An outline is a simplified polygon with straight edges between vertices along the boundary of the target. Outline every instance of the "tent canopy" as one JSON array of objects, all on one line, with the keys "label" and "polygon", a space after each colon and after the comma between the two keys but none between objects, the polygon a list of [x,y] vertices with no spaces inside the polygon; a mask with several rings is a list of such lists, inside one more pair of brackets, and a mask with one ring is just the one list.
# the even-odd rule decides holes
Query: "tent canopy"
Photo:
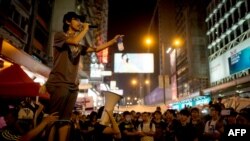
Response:
[{"label": "tent canopy", "polygon": [[162,104],[161,105],[157,105],[153,106],[149,105],[139,105],[123,106],[116,106],[114,110],[118,112],[130,111],[134,110],[136,112],[142,112],[140,113],[145,112],[151,112],[151,113],[156,111],[156,107],[161,107],[161,110],[162,112],[166,110],[167,109],[166,105]]},{"label": "tent canopy", "polygon": [[29,97],[33,97],[38,96],[44,99],[49,99],[49,95],[48,93],[44,94],[39,94],[38,90],[39,92],[40,85],[39,83],[35,83],[23,70],[19,65],[15,64],[9,67],[4,69],[0,71],[0,97],[11,98]]}]

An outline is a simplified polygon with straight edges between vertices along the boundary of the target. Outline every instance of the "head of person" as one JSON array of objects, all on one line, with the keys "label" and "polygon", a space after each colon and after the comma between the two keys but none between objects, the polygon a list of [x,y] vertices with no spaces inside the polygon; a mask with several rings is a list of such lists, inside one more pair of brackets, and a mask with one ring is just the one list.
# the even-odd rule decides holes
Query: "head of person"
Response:
[{"label": "head of person", "polygon": [[241,109],[236,118],[236,123],[240,125],[248,125],[249,127],[250,123],[250,108],[244,108],[242,109]]},{"label": "head of person", "polygon": [[162,118],[162,113],[159,111],[155,111],[153,115],[154,115],[154,119],[158,120]]},{"label": "head of person", "polygon": [[104,110],[104,106],[102,106],[98,109],[97,114],[97,119],[100,119],[102,115]]},{"label": "head of person", "polygon": [[142,115],[142,120],[145,122],[149,121],[149,118],[150,116],[148,112],[143,112]]},{"label": "head of person", "polygon": [[225,116],[225,118],[227,122],[227,124],[233,125],[231,124],[236,124],[236,120],[237,112],[232,108],[226,108],[228,109],[224,109],[230,112],[227,113],[229,114]]},{"label": "head of person", "polygon": [[89,116],[89,121],[92,122],[96,122],[97,120],[97,112],[93,111],[92,111]]},{"label": "head of person", "polygon": [[195,107],[191,109],[191,116],[192,120],[196,120],[200,118],[200,110],[197,108]]},{"label": "head of person", "polygon": [[182,109],[180,112],[180,122],[184,124],[188,122],[188,119],[190,115],[190,112],[186,109]]},{"label": "head of person", "polygon": [[133,109],[130,113],[131,113],[132,119],[134,119],[136,115],[136,113]]},{"label": "head of person", "polygon": [[122,62],[124,63],[128,63],[129,61],[129,59],[127,53],[123,53],[121,56]]},{"label": "head of person", "polygon": [[126,122],[130,122],[132,118],[131,117],[131,113],[129,111],[125,111],[123,114],[123,118],[124,117]]},{"label": "head of person", "polygon": [[7,126],[10,127],[14,127],[15,124],[18,119],[18,113],[16,109],[14,108],[11,109],[10,108],[4,116],[4,119]]},{"label": "head of person", "polygon": [[222,102],[222,98],[220,97],[217,99],[219,104],[220,103]]},{"label": "head of person", "polygon": [[213,117],[217,117],[220,116],[221,110],[221,106],[218,104],[212,104],[210,107],[210,115],[213,119]]},{"label": "head of person", "polygon": [[160,111],[161,113],[161,108],[162,107],[158,106],[156,107],[156,111]]},{"label": "head of person", "polygon": [[82,28],[82,23],[84,23],[86,19],[86,16],[82,16],[75,13],[75,12],[69,11],[71,12],[68,12],[64,15],[63,20],[63,31],[66,32],[71,28],[72,30],[76,31],[80,31]]},{"label": "head of person", "polygon": [[168,109],[165,113],[165,117],[167,121],[168,122],[172,121],[176,116],[176,111],[172,109]]}]

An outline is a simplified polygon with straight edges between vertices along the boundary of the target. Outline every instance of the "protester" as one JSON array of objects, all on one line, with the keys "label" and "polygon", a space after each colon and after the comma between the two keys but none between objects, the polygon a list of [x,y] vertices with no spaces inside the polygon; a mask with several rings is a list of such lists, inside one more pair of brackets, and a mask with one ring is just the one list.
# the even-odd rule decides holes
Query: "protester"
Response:
[{"label": "protester", "polygon": [[143,112],[142,115],[143,122],[140,125],[139,123],[138,130],[140,132],[142,132],[138,135],[142,137],[141,138],[140,140],[143,141],[154,141],[154,137],[153,137],[155,134],[156,129],[155,128],[155,124],[152,122],[150,122],[150,114],[147,112]]},{"label": "protester", "polygon": [[122,137],[122,141],[136,141],[136,139],[139,134],[139,131],[138,133],[133,123],[132,122],[132,116],[130,112],[126,111],[122,113],[124,114],[123,115],[125,119],[119,126],[120,132],[121,130]]},{"label": "protester", "polygon": [[120,139],[121,137],[121,133],[117,123],[116,122],[114,118],[112,112],[113,114],[113,111],[109,111],[103,108],[105,107],[103,106],[100,108],[99,109],[97,113],[97,118],[101,120],[102,120],[101,118],[103,111],[107,113],[110,121],[111,126],[107,125],[103,125],[99,123],[101,122],[100,120],[98,124],[96,124],[94,131],[95,140],[98,141],[113,141],[113,139]]},{"label": "protester", "polygon": [[[63,32],[59,32],[55,33],[54,38],[54,45],[53,43],[54,51],[54,60],[52,69],[48,79],[45,85],[40,89],[40,93],[45,93],[46,89],[50,94],[49,113],[58,112],[60,120],[69,120],[71,116],[73,108],[77,98],[79,81],[78,78],[78,69],[81,55],[85,55],[88,52],[97,52],[106,48],[116,43],[117,39],[121,37],[121,35],[117,35],[111,40],[106,43],[95,48],[93,47],[86,47],[80,44],[81,40],[82,41],[89,29],[89,23],[85,22],[86,17],[77,15],[75,12],[69,12],[64,15],[63,20]],[[67,139],[68,133],[70,129],[70,125],[66,124],[62,124],[59,128],[59,141],[66,141]],[[51,128],[54,130],[56,128]]]},{"label": "protester", "polygon": [[204,140],[210,140],[208,141],[212,140],[210,141],[220,140],[222,136],[224,128],[223,123],[223,121],[220,114],[221,112],[221,106],[217,104],[214,104],[210,106],[210,110],[211,120],[207,121],[205,127],[203,137]]}]

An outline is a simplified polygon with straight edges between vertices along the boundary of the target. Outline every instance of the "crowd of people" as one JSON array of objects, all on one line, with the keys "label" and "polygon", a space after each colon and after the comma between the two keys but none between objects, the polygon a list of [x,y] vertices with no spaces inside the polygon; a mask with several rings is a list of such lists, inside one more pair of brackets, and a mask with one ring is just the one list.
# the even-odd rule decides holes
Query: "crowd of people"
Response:
[{"label": "crowd of people", "polygon": [[90,114],[86,115],[76,111],[72,113],[71,119],[67,121],[63,121],[59,119],[57,114],[55,113],[48,115],[44,114],[44,108],[43,104],[35,102],[34,101],[25,99],[25,100],[15,106],[9,106],[5,108],[9,109],[4,113],[5,126],[1,125],[0,136],[0,141],[15,141],[46,140],[60,140],[55,138],[49,139],[51,133],[52,127],[56,127],[57,124],[68,124],[71,126],[70,131],[70,136],[66,137],[71,141],[103,141],[101,140],[110,141],[224,141],[228,140],[229,129],[240,128],[249,128],[250,122],[250,108],[244,108],[237,113],[233,108],[224,108],[224,106],[219,103],[211,104],[209,106],[209,114],[203,115],[198,107],[186,108],[179,111],[172,109],[167,109],[165,112],[158,108],[155,112],[151,113],[147,112],[126,111],[122,113],[112,113],[111,111],[107,111],[110,116],[110,126],[100,125],[99,123],[104,107],[101,108],[97,111],[92,111]]}]

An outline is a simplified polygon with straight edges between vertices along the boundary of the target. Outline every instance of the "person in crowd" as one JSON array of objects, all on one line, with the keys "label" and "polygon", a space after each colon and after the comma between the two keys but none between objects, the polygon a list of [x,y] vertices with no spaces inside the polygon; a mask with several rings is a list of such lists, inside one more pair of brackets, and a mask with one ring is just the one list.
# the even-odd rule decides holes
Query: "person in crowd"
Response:
[{"label": "person in crowd", "polygon": [[217,103],[221,108],[221,110],[225,109],[225,106],[222,102],[222,97],[218,97],[217,102]]},{"label": "person in crowd", "polygon": [[[225,111],[224,115],[225,119],[224,117],[225,123],[225,125],[235,125],[236,124],[236,120],[237,112],[232,108],[227,108],[223,111]],[[222,111],[221,114],[223,113]]]},{"label": "person in crowd", "polygon": [[136,119],[134,123],[135,128],[138,129],[139,124],[142,122],[143,122],[142,116],[140,112],[136,112],[136,118],[135,116]]},{"label": "person in crowd", "polygon": [[190,113],[188,109],[182,109],[180,112],[180,121],[179,123],[181,124],[177,124],[176,130],[175,133],[175,139],[178,141],[196,141],[194,134],[193,129],[191,125],[190,123],[189,125],[190,118],[189,120],[190,116]]},{"label": "person in crowd", "polygon": [[203,133],[205,125],[202,119],[201,120],[200,110],[197,108],[195,107],[191,109],[191,115],[190,124],[193,130],[194,136],[196,140],[201,140]]},{"label": "person in crowd", "polygon": [[[48,79],[46,83],[40,88],[39,92],[44,93],[48,91],[50,95],[49,110],[48,112],[51,113],[58,112],[59,119],[63,121],[67,121],[70,119],[76,100],[78,92],[78,84],[79,86],[78,74],[80,58],[81,55],[84,55],[89,52],[97,52],[106,48],[112,45],[117,42],[118,38],[122,38],[122,35],[117,35],[111,40],[95,48],[93,47],[86,47],[80,44],[85,36],[89,29],[89,23],[85,22],[86,17],[78,15],[74,12],[67,12],[63,18],[63,31],[55,33],[54,37],[54,41],[53,48],[54,56],[53,66]],[[66,141],[67,139],[70,128],[70,124],[62,124],[59,128],[59,141]],[[52,128],[52,134],[54,133],[55,128]],[[53,141],[53,135],[51,137]]]},{"label": "person in crowd", "polygon": [[166,127],[166,125],[162,118],[162,114],[160,110],[158,110],[154,112],[152,121],[150,122],[153,122],[155,125],[156,130],[154,136],[154,140],[157,141],[163,141],[164,139],[164,135]]},{"label": "person in crowd", "polygon": [[56,113],[54,113],[44,118],[43,119],[36,127],[32,128],[27,128],[26,125],[27,127],[26,121],[22,119],[18,119],[18,110],[15,108],[11,109],[9,109],[8,113],[4,116],[7,126],[3,128],[0,132],[0,140],[3,141],[29,141],[36,140],[36,141],[40,140],[44,140],[45,136],[45,131],[46,127],[58,119],[58,116],[56,116]]},{"label": "person in crowd", "polygon": [[118,124],[119,126],[120,124],[120,123],[124,121],[124,119],[122,115],[118,113],[117,113],[115,117],[116,121]]},{"label": "person in crowd", "polygon": [[81,117],[80,112],[76,111],[74,111],[71,117],[71,121],[72,121],[74,126],[73,127],[73,135],[72,135],[74,140],[81,141],[82,139],[80,131],[81,127],[80,129],[80,115]]},{"label": "person in crowd", "polygon": [[207,121],[205,125],[205,127],[203,135],[203,140],[213,141],[220,140],[224,131],[223,119],[222,119],[220,114],[221,112],[221,106],[217,104],[214,104],[210,106],[210,110],[211,120]]},{"label": "person in crowd", "polygon": [[97,112],[93,111],[92,111],[89,116],[89,120],[82,125],[81,130],[82,136],[83,134],[84,141],[94,141],[95,138],[94,133],[95,126],[98,124],[97,117]]},{"label": "person in crowd", "polygon": [[179,123],[176,119],[176,111],[172,109],[169,109],[164,113],[165,117],[166,126],[165,137],[165,141],[175,141],[175,134],[177,126]]},{"label": "person in crowd", "polygon": [[152,122],[150,122],[150,114],[147,112],[143,112],[142,115],[143,122],[140,125],[139,123],[138,130],[140,132],[139,136],[141,136],[141,139],[139,140],[144,141],[154,141],[154,137],[153,137],[155,134],[156,129],[155,128],[155,124]]},{"label": "person in crowd", "polygon": [[103,106],[99,108],[97,114],[97,118],[101,120],[102,120],[101,117],[103,112],[106,112],[108,114],[110,121],[110,126],[108,125],[103,125],[99,123],[101,122],[100,120],[98,124],[96,124],[94,131],[95,140],[98,141],[113,141],[113,139],[120,139],[121,137],[121,133],[117,123],[116,122],[113,116],[113,111],[109,111],[103,108],[105,107]]},{"label": "person in crowd", "polygon": [[162,107],[158,106],[156,107],[156,111],[160,111],[161,113],[161,108]]},{"label": "person in crowd", "polygon": [[249,128],[250,124],[250,108],[248,107],[241,109],[238,114],[236,118],[236,124],[241,125],[248,126]]},{"label": "person in crowd", "polygon": [[132,116],[130,112],[129,111],[125,111],[124,113],[123,111],[123,115],[125,119],[119,126],[122,136],[122,141],[136,141],[136,139],[139,134],[139,133],[136,129],[133,123],[132,122]]}]

